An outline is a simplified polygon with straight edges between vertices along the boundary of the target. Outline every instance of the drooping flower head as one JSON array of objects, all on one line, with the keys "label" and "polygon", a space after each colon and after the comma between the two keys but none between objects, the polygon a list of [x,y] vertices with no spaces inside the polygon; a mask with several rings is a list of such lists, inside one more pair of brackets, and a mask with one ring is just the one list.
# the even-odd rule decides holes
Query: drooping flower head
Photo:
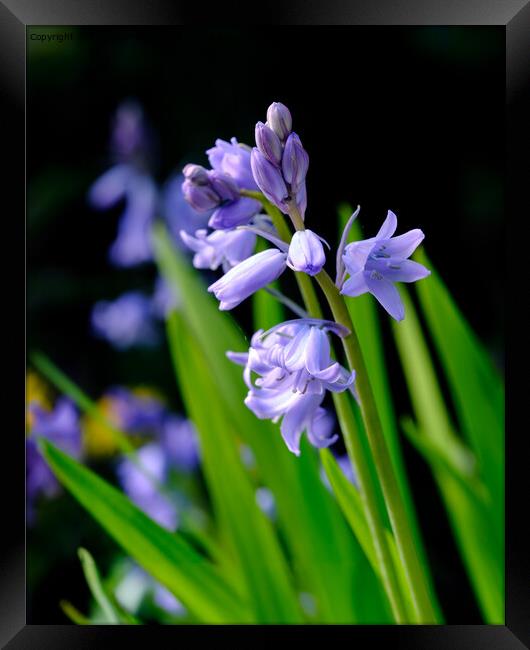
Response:
[{"label": "drooping flower head", "polygon": [[408,259],[425,237],[420,229],[413,229],[402,235],[393,237],[397,224],[397,216],[389,210],[387,217],[376,236],[372,238],[348,244],[345,248],[342,258],[347,272],[350,276],[342,286],[341,293],[348,296],[354,297],[370,292],[394,319],[401,321],[404,317],[404,306],[394,282],[414,282],[430,275],[430,271],[420,264]]},{"label": "drooping flower head", "polygon": [[[244,379],[250,389],[244,403],[261,419],[282,420],[280,430],[289,450],[299,456],[301,435],[306,430],[310,443],[317,447],[327,447],[338,438],[332,435],[332,424],[321,406],[327,390],[334,392],[341,392],[350,388],[354,382],[355,372],[349,372],[332,358],[328,332],[332,331],[340,335],[348,333],[342,327],[333,322],[316,319],[299,319],[279,324],[266,332],[260,330],[254,334],[248,353],[228,353],[229,359],[244,366]],[[259,376],[253,381],[253,373]]]},{"label": "drooping flower head", "polygon": [[256,244],[256,235],[252,232],[244,230],[215,230],[209,234],[206,229],[198,229],[193,236],[183,230],[180,234],[181,238],[191,250],[195,252],[193,259],[194,268],[215,270],[221,266],[224,270],[228,270],[251,256]]},{"label": "drooping flower head", "polygon": [[151,299],[141,293],[132,291],[123,294],[113,301],[100,301],[94,306],[91,316],[92,327],[95,334],[101,338],[105,339],[118,349],[126,349],[132,346],[149,346],[157,343],[158,337],[152,317]]},{"label": "drooping flower head", "polygon": [[255,130],[256,147],[252,149],[251,160],[252,171],[256,182],[263,194],[284,213],[288,213],[290,204],[295,203],[303,218],[306,208],[306,189],[305,180],[307,173],[309,161],[308,155],[302,144],[298,135],[292,131],[292,119],[288,108],[279,102],[275,102],[267,109],[267,123],[257,122]]},{"label": "drooping flower head", "polygon": [[156,210],[158,199],[158,191],[149,171],[152,154],[152,138],[141,108],[136,102],[128,101],[118,107],[113,123],[111,135],[111,152],[115,164],[98,178],[89,189],[88,200],[94,209],[105,210],[110,208],[125,199],[125,208],[118,227],[118,235],[109,252],[109,258],[112,264],[118,267],[129,267],[152,260],[152,251],[150,239],[150,229]]}]

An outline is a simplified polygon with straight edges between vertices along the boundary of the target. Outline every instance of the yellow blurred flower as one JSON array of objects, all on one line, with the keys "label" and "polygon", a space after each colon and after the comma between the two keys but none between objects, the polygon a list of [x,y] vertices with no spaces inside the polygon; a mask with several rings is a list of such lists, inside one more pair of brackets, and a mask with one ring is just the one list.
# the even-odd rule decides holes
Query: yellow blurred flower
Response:
[{"label": "yellow blurred flower", "polygon": [[29,408],[32,403],[37,403],[42,409],[51,410],[52,405],[49,387],[46,384],[35,371],[28,371],[26,375],[26,426],[28,431],[32,428],[34,417]]},{"label": "yellow blurred flower", "polygon": [[[111,429],[100,420],[95,418],[91,415],[85,414],[81,420],[81,425],[86,453],[90,456],[97,457],[106,457],[115,453],[119,449]],[[119,426],[118,417],[112,396],[104,396],[98,400],[97,405],[100,412],[112,425]]]}]

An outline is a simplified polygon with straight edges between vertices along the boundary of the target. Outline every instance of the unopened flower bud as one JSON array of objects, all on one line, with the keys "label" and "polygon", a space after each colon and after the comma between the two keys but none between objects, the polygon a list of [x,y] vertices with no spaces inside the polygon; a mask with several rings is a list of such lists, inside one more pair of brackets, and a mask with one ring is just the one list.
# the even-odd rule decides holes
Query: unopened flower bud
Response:
[{"label": "unopened flower bud", "polygon": [[303,272],[313,276],[320,272],[325,263],[325,254],[321,240],[315,233],[310,230],[302,230],[294,233],[289,248],[287,263],[289,267],[296,271]]},{"label": "unopened flower bud", "polygon": [[281,210],[285,212],[285,201],[288,197],[288,192],[280,170],[271,163],[257,148],[253,148],[251,156],[251,166],[254,178],[259,188],[268,199]]},{"label": "unopened flower bud", "polygon": [[267,111],[267,124],[283,142],[291,132],[292,128],[292,118],[289,109],[283,104],[279,102],[273,102],[269,107]]},{"label": "unopened flower bud", "polygon": [[282,161],[282,167],[283,175],[287,183],[291,185],[292,192],[296,194],[304,182],[307,173],[309,161],[309,157],[296,133],[291,133],[286,141]]},{"label": "unopened flower bud", "polygon": [[186,165],[183,169],[183,173],[186,179],[191,181],[197,185],[207,185],[209,182],[208,174],[207,170],[203,167],[199,165],[190,163]]},{"label": "unopened flower bud", "polygon": [[214,191],[210,185],[197,185],[187,178],[182,185],[182,189],[184,197],[189,204],[198,212],[206,212],[218,206],[220,202],[220,196]]},{"label": "unopened flower bud", "polygon": [[278,167],[280,166],[282,155],[282,146],[278,135],[268,126],[259,121],[255,128],[255,134],[256,144],[258,148],[269,161]]},{"label": "unopened flower bud", "polygon": [[239,197],[239,189],[231,177],[224,173],[216,171],[211,171],[208,175],[210,184],[211,186],[223,201],[236,201]]}]

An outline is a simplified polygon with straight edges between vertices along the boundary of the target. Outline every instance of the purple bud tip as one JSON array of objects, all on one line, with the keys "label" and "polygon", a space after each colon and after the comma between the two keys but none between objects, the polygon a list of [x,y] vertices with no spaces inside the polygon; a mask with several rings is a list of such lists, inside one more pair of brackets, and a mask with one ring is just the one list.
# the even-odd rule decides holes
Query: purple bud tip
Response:
[{"label": "purple bud tip", "polygon": [[259,121],[255,128],[255,133],[256,145],[263,155],[272,163],[278,167],[280,166],[282,155],[282,144],[277,134],[268,126]]},{"label": "purple bud tip", "polygon": [[251,166],[254,178],[258,186],[265,196],[282,211],[285,211],[285,202],[288,197],[288,192],[280,170],[269,161],[258,148],[253,148],[251,156]]},{"label": "purple bud tip", "polygon": [[287,264],[293,270],[306,273],[312,276],[318,274],[322,269],[325,263],[325,254],[321,240],[315,233],[310,230],[298,231],[293,235],[289,249]]},{"label": "purple bud tip", "polygon": [[283,142],[291,132],[292,128],[292,118],[289,109],[283,104],[279,102],[273,102],[269,107],[267,111],[267,124]]},{"label": "purple bud tip", "polygon": [[187,164],[183,169],[183,173],[185,178],[189,180],[196,185],[206,185],[209,183],[208,174],[207,170],[203,167],[199,165],[195,164]]},{"label": "purple bud tip", "polygon": [[293,132],[289,136],[285,144],[282,162],[282,169],[284,178],[290,184],[293,193],[297,193],[304,182],[307,173],[309,162],[309,157],[302,144],[297,134]]}]

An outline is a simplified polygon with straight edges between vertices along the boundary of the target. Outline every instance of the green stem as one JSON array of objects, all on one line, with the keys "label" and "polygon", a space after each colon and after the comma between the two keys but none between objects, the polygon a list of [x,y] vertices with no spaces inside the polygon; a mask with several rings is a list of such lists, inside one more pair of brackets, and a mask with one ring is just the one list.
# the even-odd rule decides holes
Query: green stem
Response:
[{"label": "green stem", "polygon": [[[384,436],[375,401],[357,336],[344,299],[326,271],[322,270],[315,277],[324,293],[332,311],[335,320],[349,329],[350,334],[342,339],[343,345],[350,368],[356,370],[356,385],[361,405],[361,412],[374,462],[383,493],[400,558],[406,575],[415,612],[419,623],[436,623],[436,614],[430,599],[429,588],[416,549],[412,532],[409,525],[407,515]],[[289,214],[296,229],[302,230],[306,227],[296,206],[292,204]],[[352,458],[355,462],[354,440],[349,440],[348,428],[345,432],[348,451],[352,450]],[[386,555],[389,551],[384,538],[378,551]]]},{"label": "green stem", "polygon": [[430,598],[428,585],[415,547],[413,535],[408,523],[406,512],[383,433],[372,390],[357,336],[344,300],[330,277],[325,271],[321,271],[316,277],[330,305],[335,320],[349,329],[351,333],[342,340],[349,366],[356,370],[356,385],[361,405],[361,411],[371,451],[381,485],[400,558],[403,564],[415,610],[420,623],[436,623],[436,616]]}]

